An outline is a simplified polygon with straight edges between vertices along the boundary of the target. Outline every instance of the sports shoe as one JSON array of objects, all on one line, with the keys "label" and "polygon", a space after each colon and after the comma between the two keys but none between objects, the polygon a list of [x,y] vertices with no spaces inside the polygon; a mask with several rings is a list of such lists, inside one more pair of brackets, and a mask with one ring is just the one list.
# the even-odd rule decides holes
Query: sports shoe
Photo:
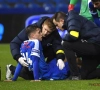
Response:
[{"label": "sports shoe", "polygon": [[55,79],[50,78],[51,82],[52,81]]},{"label": "sports shoe", "polygon": [[72,80],[80,80],[81,79],[80,76],[72,76]]},{"label": "sports shoe", "polygon": [[70,76],[66,79],[69,80],[81,80],[81,76],[80,75],[78,76]]},{"label": "sports shoe", "polygon": [[10,68],[11,64],[7,65],[6,66],[6,80],[11,80],[12,76]]}]

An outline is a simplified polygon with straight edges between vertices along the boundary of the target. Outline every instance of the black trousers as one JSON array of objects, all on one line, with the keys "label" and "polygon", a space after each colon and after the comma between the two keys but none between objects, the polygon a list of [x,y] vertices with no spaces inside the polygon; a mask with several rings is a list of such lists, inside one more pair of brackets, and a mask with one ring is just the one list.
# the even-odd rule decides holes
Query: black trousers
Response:
[{"label": "black trousers", "polygon": [[[72,76],[76,76],[81,74],[81,77],[84,79],[89,79],[91,75],[91,74],[95,74],[92,72],[96,72],[97,67],[96,69],[96,67],[100,64],[100,46],[99,46],[95,44],[84,41],[83,41],[79,40],[81,41],[70,42],[64,41],[63,46],[65,53],[66,57],[68,61],[71,73]],[[77,55],[78,57],[82,57],[82,64],[81,73],[79,73],[79,70],[77,66],[76,59]],[[99,74],[100,76],[100,71]]]},{"label": "black trousers", "polygon": [[[33,80],[34,79],[33,72],[28,70],[28,68],[27,67],[23,67],[20,73],[19,77],[21,77],[26,80]],[[10,69],[13,76],[16,68],[16,67],[12,65],[11,65]]]}]

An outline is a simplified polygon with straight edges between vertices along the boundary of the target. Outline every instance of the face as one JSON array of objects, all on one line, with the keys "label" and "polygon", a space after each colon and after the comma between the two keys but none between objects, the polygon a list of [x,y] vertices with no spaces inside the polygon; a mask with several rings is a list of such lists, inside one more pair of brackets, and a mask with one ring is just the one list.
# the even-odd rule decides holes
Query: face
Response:
[{"label": "face", "polygon": [[62,27],[64,24],[64,20],[62,19],[59,20],[61,21],[57,22],[54,18],[53,21],[54,25],[55,24],[57,29],[59,29],[63,31],[65,29],[63,28]]},{"label": "face", "polygon": [[32,35],[34,39],[38,39],[38,40],[42,41],[42,34],[40,29],[38,28],[37,27],[37,31],[32,33]]},{"label": "face", "polygon": [[100,1],[96,1],[98,2],[92,2],[94,7],[94,8],[99,9],[100,9]]},{"label": "face", "polygon": [[42,27],[42,37],[45,37],[52,33],[52,29],[51,31],[48,26],[45,24],[43,24]]}]

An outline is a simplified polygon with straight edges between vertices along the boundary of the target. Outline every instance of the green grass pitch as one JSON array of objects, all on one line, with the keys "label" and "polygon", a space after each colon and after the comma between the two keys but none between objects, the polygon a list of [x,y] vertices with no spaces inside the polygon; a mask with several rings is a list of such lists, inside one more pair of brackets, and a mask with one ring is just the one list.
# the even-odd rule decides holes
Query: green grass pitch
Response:
[{"label": "green grass pitch", "polygon": [[13,59],[10,52],[10,48],[9,44],[0,44],[0,60],[1,74],[0,89],[1,90],[100,90],[100,81],[99,79],[89,80],[84,80],[74,81],[66,80],[52,81],[48,81],[32,82],[28,81],[30,80],[25,80],[21,78],[18,78],[18,80],[14,82],[4,82],[5,78],[6,70],[6,65],[11,63],[11,64],[15,65],[17,64],[15,60],[13,60]]}]

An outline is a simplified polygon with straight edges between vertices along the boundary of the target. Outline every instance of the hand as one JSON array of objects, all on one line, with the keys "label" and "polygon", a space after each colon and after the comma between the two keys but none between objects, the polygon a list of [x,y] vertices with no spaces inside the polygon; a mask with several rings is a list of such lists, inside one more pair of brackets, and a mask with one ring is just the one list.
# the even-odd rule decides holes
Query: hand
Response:
[{"label": "hand", "polygon": [[28,67],[28,63],[24,61],[26,60],[22,57],[21,56],[18,60],[21,65],[25,67]]},{"label": "hand", "polygon": [[58,59],[57,64],[57,65],[61,71],[65,66],[64,61],[62,59]]}]

